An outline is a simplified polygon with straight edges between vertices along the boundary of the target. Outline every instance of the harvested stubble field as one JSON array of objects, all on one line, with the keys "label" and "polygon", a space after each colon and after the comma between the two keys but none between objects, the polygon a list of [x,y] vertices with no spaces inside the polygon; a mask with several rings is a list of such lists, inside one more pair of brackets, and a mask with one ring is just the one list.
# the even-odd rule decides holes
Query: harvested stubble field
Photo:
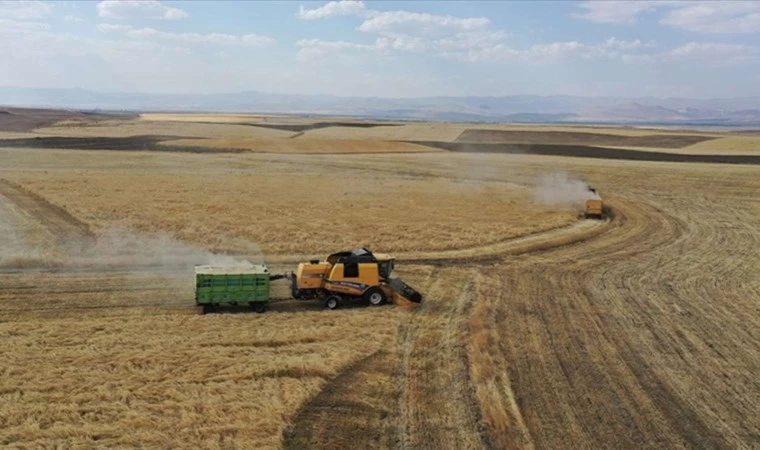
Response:
[{"label": "harvested stubble field", "polygon": [[[760,446],[760,384],[760,169],[755,165],[673,163],[532,155],[437,152],[376,154],[379,129],[417,141],[445,124],[410,124],[393,127],[351,128],[350,141],[373,140],[354,154],[206,153],[0,148],[0,396],[0,445],[9,447],[402,448],[728,448]],[[319,303],[277,300],[264,316],[240,311],[198,316],[192,302],[191,265],[233,257],[265,258],[275,271],[291,269],[296,260],[362,244],[398,255],[400,275],[427,296],[417,309],[352,307],[326,312]],[[560,173],[598,186],[615,213],[608,221],[579,221],[572,209],[535,203],[535,188],[544,175]],[[118,119],[131,134],[222,138],[228,122],[306,123],[308,119],[166,115],[138,120]],[[120,125],[76,122],[29,132],[55,136],[114,137]],[[342,126],[308,130],[294,140],[285,132],[277,146],[302,140],[341,140]],[[192,120],[206,121],[207,136],[201,136]],[[631,130],[605,130],[605,134],[631,135]],[[697,146],[735,137],[720,135]],[[154,133],[163,123],[171,133]]]}]

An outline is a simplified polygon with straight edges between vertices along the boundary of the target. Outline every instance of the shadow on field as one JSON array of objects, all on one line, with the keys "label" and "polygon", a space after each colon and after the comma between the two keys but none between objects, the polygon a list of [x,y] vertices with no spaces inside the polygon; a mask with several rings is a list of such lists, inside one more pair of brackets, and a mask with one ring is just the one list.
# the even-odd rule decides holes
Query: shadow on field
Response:
[{"label": "shadow on field", "polygon": [[[265,315],[270,312],[304,312],[329,311],[325,306],[324,301],[318,300],[275,299],[270,302],[267,307],[267,311],[262,315]],[[217,308],[214,312],[208,314],[260,314],[255,312],[251,306],[247,305],[224,305]],[[343,301],[337,311],[344,310],[353,310],[369,308],[366,302],[361,298],[357,298]],[[390,303],[380,307],[373,307],[373,309],[393,306]],[[197,306],[199,314],[201,313],[201,308]]]}]

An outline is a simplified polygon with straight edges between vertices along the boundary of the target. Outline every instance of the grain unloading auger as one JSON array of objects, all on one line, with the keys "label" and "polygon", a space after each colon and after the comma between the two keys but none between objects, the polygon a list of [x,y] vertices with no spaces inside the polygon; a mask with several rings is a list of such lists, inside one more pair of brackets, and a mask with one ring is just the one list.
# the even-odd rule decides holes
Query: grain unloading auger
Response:
[{"label": "grain unloading auger", "polygon": [[363,298],[370,306],[379,306],[390,300],[397,305],[406,306],[421,302],[423,297],[420,293],[400,279],[392,277],[395,262],[395,258],[389,255],[375,254],[364,248],[358,250],[333,253],[325,261],[315,260],[300,263],[291,280],[292,296],[297,299],[315,299],[324,300],[326,307],[332,309],[340,308],[341,303],[350,298]]}]

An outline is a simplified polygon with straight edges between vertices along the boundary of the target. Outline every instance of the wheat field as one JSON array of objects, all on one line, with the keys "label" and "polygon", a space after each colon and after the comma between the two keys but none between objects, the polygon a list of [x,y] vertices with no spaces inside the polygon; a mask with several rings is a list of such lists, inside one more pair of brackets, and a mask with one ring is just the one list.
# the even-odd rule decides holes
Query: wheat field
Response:
[{"label": "wheat field", "polygon": [[[759,446],[760,360],[760,170],[757,165],[616,160],[524,154],[459,153],[433,149],[423,152],[387,153],[399,141],[454,140],[472,125],[415,123],[363,128],[341,125],[312,128],[318,119],[174,114],[95,122],[77,119],[27,131],[24,135],[92,138],[155,135],[186,139],[277,140],[269,152],[207,153],[4,147],[0,136],[0,334],[0,445],[10,448],[712,448],[753,448]],[[358,303],[330,312],[319,303],[287,299],[287,285],[275,285],[271,310],[262,316],[240,309],[200,316],[193,304],[192,264],[231,259],[266,260],[274,272],[292,270],[297,261],[360,245],[397,255],[397,273],[426,295],[416,308],[368,308]],[[612,210],[607,221],[580,220],[573,205],[540,203],[535,194],[546,174],[596,185]],[[666,152],[756,155],[751,136],[711,133],[714,139]],[[570,127],[559,131],[630,135],[640,131]],[[313,126],[301,132],[241,125],[256,121],[285,126]],[[336,149],[315,154],[292,153],[327,140]],[[481,129],[533,131],[542,127],[493,126]]]}]

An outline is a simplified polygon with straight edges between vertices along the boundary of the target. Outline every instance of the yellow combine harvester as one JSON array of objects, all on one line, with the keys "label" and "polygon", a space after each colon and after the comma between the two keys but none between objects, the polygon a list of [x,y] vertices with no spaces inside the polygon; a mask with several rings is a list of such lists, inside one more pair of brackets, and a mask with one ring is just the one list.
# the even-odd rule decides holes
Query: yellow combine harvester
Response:
[{"label": "yellow combine harvester", "polygon": [[588,186],[588,190],[593,196],[593,198],[587,199],[585,203],[585,207],[584,216],[587,218],[604,219],[604,205],[602,200],[599,194],[595,188]]},{"label": "yellow combine harvester", "polygon": [[379,306],[390,300],[397,305],[408,305],[422,302],[422,295],[400,279],[391,277],[394,268],[395,258],[389,255],[375,254],[364,248],[352,251],[333,253],[324,261],[315,260],[300,263],[291,280],[292,296],[297,299],[323,299],[327,308],[336,309],[348,298],[363,298],[370,306]]}]

